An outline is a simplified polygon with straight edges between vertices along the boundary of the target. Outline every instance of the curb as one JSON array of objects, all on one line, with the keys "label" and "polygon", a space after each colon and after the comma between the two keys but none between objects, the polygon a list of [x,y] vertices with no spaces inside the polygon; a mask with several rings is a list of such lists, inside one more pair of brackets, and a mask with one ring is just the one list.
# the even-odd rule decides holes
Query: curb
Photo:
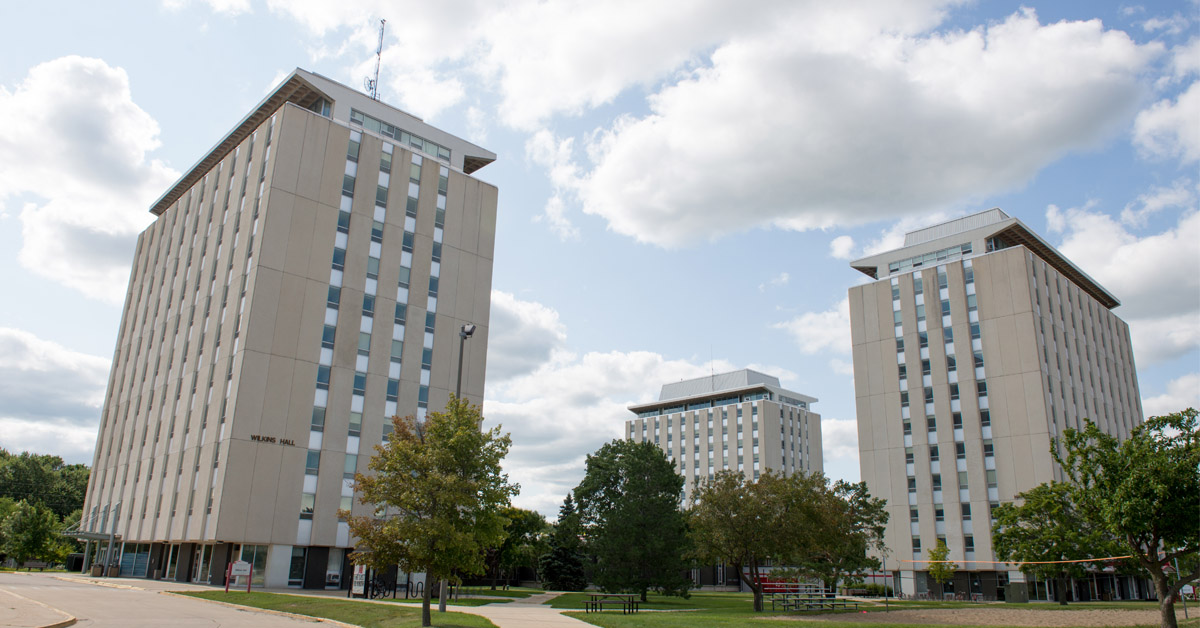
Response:
[{"label": "curb", "polygon": [[159,594],[211,603],[233,608],[241,611],[261,613],[291,618],[306,621],[323,623],[344,628],[361,628],[361,627],[336,620],[269,609],[265,609],[235,604],[227,602],[197,597],[169,591],[158,591]]},{"label": "curb", "polygon": [[77,621],[76,617],[66,612],[39,601],[5,589],[0,589],[3,592],[25,601],[38,605],[55,613],[65,616],[67,618],[56,623],[46,624],[37,628],[65,628],[74,625]]},{"label": "curb", "polygon": [[85,584],[96,586],[113,588],[131,590],[140,590],[145,591],[146,589],[139,587],[114,583],[86,579],[84,578],[59,576],[51,576],[52,578],[63,581]]}]

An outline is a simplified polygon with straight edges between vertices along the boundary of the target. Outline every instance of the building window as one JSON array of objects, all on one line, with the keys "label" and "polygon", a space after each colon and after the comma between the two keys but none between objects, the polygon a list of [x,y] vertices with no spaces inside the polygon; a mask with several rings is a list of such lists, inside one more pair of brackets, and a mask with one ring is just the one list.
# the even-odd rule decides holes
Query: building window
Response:
[{"label": "building window", "polygon": [[320,450],[307,450],[305,474],[315,475],[319,472],[320,454]]},{"label": "building window", "polygon": [[961,506],[961,513],[963,521],[971,521],[971,507],[969,503],[962,503]]},{"label": "building window", "polygon": [[956,442],[955,444],[956,460],[965,460],[966,456],[965,448],[965,444],[961,442]]},{"label": "building window", "polygon": [[313,518],[313,514],[315,503],[315,494],[309,493],[303,493],[300,512],[300,519],[306,520],[310,520]]}]

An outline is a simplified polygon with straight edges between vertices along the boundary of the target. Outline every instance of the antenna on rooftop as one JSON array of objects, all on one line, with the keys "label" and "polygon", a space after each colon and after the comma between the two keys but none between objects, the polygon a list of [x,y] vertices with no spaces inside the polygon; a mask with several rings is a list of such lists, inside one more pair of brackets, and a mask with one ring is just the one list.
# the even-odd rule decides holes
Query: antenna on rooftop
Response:
[{"label": "antenna on rooftop", "polygon": [[366,90],[373,100],[378,100],[378,84],[385,27],[386,23],[386,19],[381,19],[379,29],[379,38],[376,55],[376,66],[373,78],[368,78],[364,79],[364,85]]}]

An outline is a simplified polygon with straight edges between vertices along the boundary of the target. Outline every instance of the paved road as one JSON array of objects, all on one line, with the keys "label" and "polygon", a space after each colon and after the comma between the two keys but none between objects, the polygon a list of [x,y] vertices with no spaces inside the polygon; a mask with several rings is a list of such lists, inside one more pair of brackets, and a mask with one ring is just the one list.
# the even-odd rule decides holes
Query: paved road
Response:
[{"label": "paved road", "polygon": [[[40,602],[78,618],[76,625],[89,628],[157,628],[168,626],[207,628],[219,627],[274,628],[315,628],[316,622],[250,611],[133,588],[102,587],[84,583],[65,581],[41,574],[32,575],[0,573],[0,589]],[[7,614],[0,612],[0,626],[27,626],[53,623],[63,618],[44,614],[46,610],[10,595],[2,595],[0,605],[13,607],[15,612]],[[28,620],[36,613],[50,621],[35,623]]]}]

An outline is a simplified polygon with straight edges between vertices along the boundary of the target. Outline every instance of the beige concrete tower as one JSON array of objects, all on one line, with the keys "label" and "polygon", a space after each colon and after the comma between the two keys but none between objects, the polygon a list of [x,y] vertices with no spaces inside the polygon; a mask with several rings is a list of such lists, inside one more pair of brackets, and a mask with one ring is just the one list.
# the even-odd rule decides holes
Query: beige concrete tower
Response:
[{"label": "beige concrete tower", "polygon": [[324,77],[297,69],[150,208],[157,219],[139,238],[103,412],[85,510],[84,531],[117,537],[114,555],[127,575],[222,583],[226,563],[240,558],[255,564],[255,584],[317,588],[339,585],[353,541],[338,509],[354,509],[350,477],[366,470],[374,446],[387,438],[390,415],[419,415],[442,408],[456,384],[460,325],[471,322],[479,327],[466,347],[462,389],[468,400],[482,403],[498,190],[468,175],[496,158],[494,154]]},{"label": "beige concrete tower", "polygon": [[810,410],[815,398],[781,388],[778,378],[747,369],[663,385],[658,401],[629,407],[638,417],[627,421],[625,437],[636,442],[652,441],[664,451],[685,478],[685,504],[689,500],[696,481],[719,470],[733,469],[757,479],[761,472],[769,469],[789,474],[799,471],[810,474],[823,472],[820,415]]},{"label": "beige concrete tower", "polygon": [[[852,266],[875,280],[849,290],[861,473],[873,496],[887,498],[891,519],[885,535],[891,568],[897,561],[920,561],[939,539],[944,539],[959,566],[954,592],[994,598],[1011,573],[995,562],[990,536],[992,508],[1018,493],[1062,476],[1050,454],[1050,440],[1067,427],[1081,427],[1084,417],[1096,422],[1105,431],[1124,438],[1143,418],[1127,324],[1110,311],[1120,302],[1020,222],[995,209],[906,234],[905,247],[853,262]],[[926,592],[930,587],[921,562],[899,562],[899,589],[909,594]]]}]

